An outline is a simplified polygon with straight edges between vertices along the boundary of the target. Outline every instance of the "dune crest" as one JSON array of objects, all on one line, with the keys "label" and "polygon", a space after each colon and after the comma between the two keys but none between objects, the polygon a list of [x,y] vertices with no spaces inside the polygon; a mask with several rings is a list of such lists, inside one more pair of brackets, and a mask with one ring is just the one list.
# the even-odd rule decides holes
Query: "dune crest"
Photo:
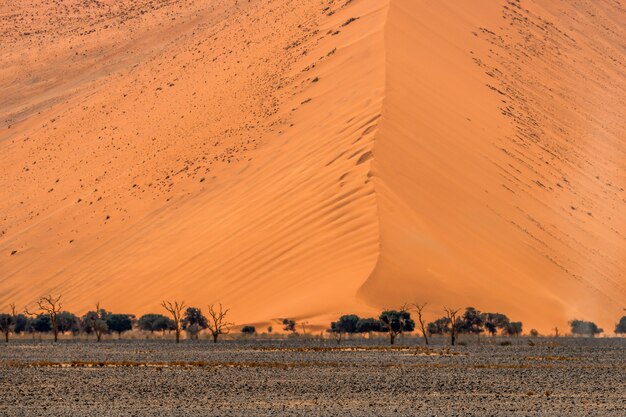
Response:
[{"label": "dune crest", "polygon": [[626,12],[619,4],[535,1],[451,2],[353,0],[341,1],[135,1],[84,3],[64,0],[53,6],[27,0],[16,11],[2,10],[2,22],[10,22],[0,54],[0,121],[0,303],[27,304],[43,293],[63,293],[68,308],[82,313],[99,300],[109,310],[143,313],[157,311],[162,298],[181,299],[199,307],[218,301],[231,306],[235,322],[265,323],[289,316],[320,324],[341,313],[373,314],[378,308],[419,300],[431,302],[433,316],[443,304],[501,311],[544,332],[575,317],[590,317],[609,329],[626,299],[625,132],[623,113],[626,92],[624,47]]}]

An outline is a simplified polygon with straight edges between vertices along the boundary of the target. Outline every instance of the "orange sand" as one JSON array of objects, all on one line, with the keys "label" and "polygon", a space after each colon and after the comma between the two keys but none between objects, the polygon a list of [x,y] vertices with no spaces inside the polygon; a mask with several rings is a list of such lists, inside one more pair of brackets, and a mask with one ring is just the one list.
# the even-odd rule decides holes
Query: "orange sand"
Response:
[{"label": "orange sand", "polygon": [[225,302],[237,323],[267,323],[286,316],[321,324],[342,313],[374,314],[378,309],[415,301],[430,302],[429,318],[440,316],[443,305],[500,311],[544,332],[575,317],[590,319],[610,330],[626,305],[626,61],[626,9],[613,1],[582,2],[542,0],[464,2],[413,0],[258,0],[46,1],[28,0],[0,8],[0,305],[30,303],[44,293],[63,293],[66,307],[81,314],[99,300],[107,310],[137,313],[158,312],[161,299],[180,299],[201,307],[213,302]]}]

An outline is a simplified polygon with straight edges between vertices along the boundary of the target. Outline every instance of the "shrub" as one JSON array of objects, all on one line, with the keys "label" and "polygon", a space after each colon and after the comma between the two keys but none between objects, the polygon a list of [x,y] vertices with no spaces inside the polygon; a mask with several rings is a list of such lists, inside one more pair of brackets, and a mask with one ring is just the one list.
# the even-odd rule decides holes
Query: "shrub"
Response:
[{"label": "shrub", "polygon": [[118,337],[121,337],[122,333],[127,331],[132,330],[132,315],[126,314],[109,314],[106,318],[106,325],[110,331],[118,333]]},{"label": "shrub", "polygon": [[74,334],[77,334],[80,330],[80,322],[77,316],[72,313],[66,311],[62,311],[57,314],[56,321],[57,327],[59,332],[64,333],[70,331]]},{"label": "shrub", "polygon": [[505,328],[503,333],[507,335],[515,336],[519,336],[522,332],[522,326],[523,328],[522,322],[510,322]]},{"label": "shrub", "polygon": [[80,323],[80,327],[82,331],[89,335],[95,333],[98,343],[101,339],[102,334],[110,332],[106,321],[107,317],[112,314],[101,308],[99,303],[96,303],[96,311],[89,311],[81,318]]},{"label": "shrub", "polygon": [[345,315],[340,317],[338,321],[331,323],[331,329],[329,330],[334,330],[335,332],[339,332],[351,334],[357,333],[357,325],[360,319],[357,315]]},{"label": "shrub", "polygon": [[38,314],[32,321],[32,326],[34,331],[42,333],[47,333],[52,331],[52,326],[50,316],[47,314]]},{"label": "shrub", "polygon": [[497,330],[503,331],[506,329],[510,322],[509,318],[505,315],[500,313],[483,313],[482,316],[484,324],[485,329],[493,336],[499,331]]},{"label": "shrub", "polygon": [[18,314],[15,318],[14,334],[19,334],[23,332],[28,332],[26,331],[32,332],[33,330],[31,326],[31,321],[28,317],[23,314]]},{"label": "shrub", "polygon": [[461,318],[458,321],[457,329],[459,333],[466,333],[475,334],[479,335],[480,333],[484,332],[484,323],[483,316],[479,311],[472,307],[467,307],[465,312]]},{"label": "shrub", "polygon": [[0,330],[5,336],[5,340],[8,344],[9,340],[9,334],[14,331],[15,322],[15,318],[13,314],[0,313]]},{"label": "shrub", "polygon": [[412,332],[415,328],[415,323],[411,318],[409,312],[405,311],[388,310],[382,312],[379,318],[383,325],[383,329],[389,333],[390,339],[390,344],[394,344],[396,336],[404,332]]},{"label": "shrub", "polygon": [[626,316],[623,316],[618,323],[615,328],[615,333],[618,334],[626,334]]},{"label": "shrub", "polygon": [[165,316],[160,314],[145,314],[138,319],[137,325],[140,330],[149,331],[152,333],[155,331],[159,331],[174,330],[175,325],[172,320]]},{"label": "shrub", "polygon": [[285,319],[282,320],[283,328],[284,331],[293,332],[291,333],[296,333],[296,324],[295,320],[285,318]]},{"label": "shrub", "polygon": [[379,319],[373,318],[360,318],[357,322],[355,327],[356,333],[364,333],[381,332],[385,331],[382,323]]},{"label": "shrub", "polygon": [[441,318],[434,321],[435,322],[428,323],[427,328],[428,333],[432,335],[442,335],[450,331],[450,321],[446,316]]},{"label": "shrub", "polygon": [[571,329],[572,334],[585,336],[592,337],[603,332],[603,329],[599,328],[595,323],[587,321],[581,320],[573,320],[569,322]]},{"label": "shrub", "polygon": [[243,326],[241,330],[241,333],[245,335],[252,335],[256,333],[256,329],[255,326],[251,325],[245,325],[247,326]]},{"label": "shrub", "polygon": [[191,307],[187,308],[183,317],[182,324],[182,328],[189,334],[192,339],[197,339],[200,331],[208,327],[208,323],[207,319],[199,308]]},{"label": "shrub", "polygon": [[332,322],[330,327],[327,331],[335,336],[337,343],[340,344],[343,334],[352,334],[357,333],[357,325],[360,319],[357,315],[345,315],[340,317],[338,321]]}]

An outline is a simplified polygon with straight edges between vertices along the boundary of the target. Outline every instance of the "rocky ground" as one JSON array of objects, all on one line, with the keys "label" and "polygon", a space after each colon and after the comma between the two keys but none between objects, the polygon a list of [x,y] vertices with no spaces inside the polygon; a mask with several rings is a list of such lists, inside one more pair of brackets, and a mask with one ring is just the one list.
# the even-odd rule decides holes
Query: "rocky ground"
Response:
[{"label": "rocky ground", "polygon": [[626,415],[626,339],[572,339],[482,338],[480,344],[468,337],[466,346],[448,347],[439,339],[428,349],[415,339],[406,340],[399,346],[388,348],[384,339],[348,341],[339,346],[326,340],[274,340],[223,341],[215,345],[205,340],[176,344],[161,340],[108,340],[100,343],[64,340],[55,345],[48,341],[16,340],[0,348],[0,415],[22,416],[41,415],[67,416],[88,415],[100,416],[277,415],[355,416],[470,415],[520,416],[525,415]]}]

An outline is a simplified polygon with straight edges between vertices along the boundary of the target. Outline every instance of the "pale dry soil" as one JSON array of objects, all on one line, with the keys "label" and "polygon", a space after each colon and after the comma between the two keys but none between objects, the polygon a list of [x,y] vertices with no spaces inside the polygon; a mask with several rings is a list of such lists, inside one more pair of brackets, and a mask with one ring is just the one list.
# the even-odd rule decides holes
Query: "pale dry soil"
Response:
[{"label": "pale dry soil", "polygon": [[[215,345],[205,340],[176,344],[162,340],[108,340],[101,343],[64,340],[55,345],[48,341],[18,340],[0,348],[0,415],[21,416],[43,415],[58,416],[178,416],[201,415],[230,416],[253,415],[379,416],[464,415],[524,416],[529,415],[626,415],[626,339],[599,339],[535,338],[531,347],[527,338],[502,339],[482,337],[479,345],[474,338],[466,338],[467,346],[447,347],[441,339],[427,350],[417,338],[406,339],[390,350],[383,339],[346,341],[338,348],[334,342],[315,340],[268,340],[224,341]],[[503,340],[511,340],[512,346],[501,346]]]}]

